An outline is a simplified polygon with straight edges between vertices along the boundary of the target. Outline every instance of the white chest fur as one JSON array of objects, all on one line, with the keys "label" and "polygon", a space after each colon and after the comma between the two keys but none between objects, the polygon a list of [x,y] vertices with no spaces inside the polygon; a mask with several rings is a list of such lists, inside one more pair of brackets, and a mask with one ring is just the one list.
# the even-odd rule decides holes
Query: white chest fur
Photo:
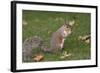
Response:
[{"label": "white chest fur", "polygon": [[65,39],[62,39],[62,43],[60,44],[61,48],[63,48],[64,42]]}]

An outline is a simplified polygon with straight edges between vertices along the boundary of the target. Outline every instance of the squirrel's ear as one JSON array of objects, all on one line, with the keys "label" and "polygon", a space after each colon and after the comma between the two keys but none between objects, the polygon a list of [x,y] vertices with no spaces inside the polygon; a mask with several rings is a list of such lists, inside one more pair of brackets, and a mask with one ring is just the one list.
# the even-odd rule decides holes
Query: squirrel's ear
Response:
[{"label": "squirrel's ear", "polygon": [[68,25],[70,23],[66,20],[65,19],[64,25]]}]

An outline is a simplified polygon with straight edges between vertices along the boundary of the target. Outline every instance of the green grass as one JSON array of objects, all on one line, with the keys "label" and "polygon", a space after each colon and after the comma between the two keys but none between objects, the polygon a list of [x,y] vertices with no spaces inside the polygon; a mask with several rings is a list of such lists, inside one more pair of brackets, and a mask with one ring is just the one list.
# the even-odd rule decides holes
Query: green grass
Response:
[{"label": "green grass", "polygon": [[[69,37],[67,37],[64,44],[64,48],[63,51],[67,51],[72,54],[72,56],[65,59],[66,60],[81,60],[90,59],[91,55],[90,52],[91,54],[90,44],[86,44],[85,42],[78,40],[78,38],[81,34],[82,35],[90,34],[90,18],[91,18],[89,13],[73,13],[69,12],[71,13],[65,12],[67,13],[63,12],[55,12],[39,11],[31,11],[23,10],[23,17],[22,19],[26,21],[28,24],[24,26],[23,27],[22,31],[23,37],[22,35],[23,41],[28,38],[34,36],[38,36],[42,38],[43,38],[44,41],[47,42],[48,47],[49,45],[51,36],[53,32],[54,32],[63,25],[64,21],[64,19],[69,20],[73,19],[73,17],[77,17],[76,25],[73,26],[72,33]],[[34,50],[33,51],[33,55],[37,53],[43,53],[44,55],[44,59],[41,61],[59,61],[62,59],[58,58],[61,56],[61,53],[57,54],[53,54],[44,52],[38,49]]]}]

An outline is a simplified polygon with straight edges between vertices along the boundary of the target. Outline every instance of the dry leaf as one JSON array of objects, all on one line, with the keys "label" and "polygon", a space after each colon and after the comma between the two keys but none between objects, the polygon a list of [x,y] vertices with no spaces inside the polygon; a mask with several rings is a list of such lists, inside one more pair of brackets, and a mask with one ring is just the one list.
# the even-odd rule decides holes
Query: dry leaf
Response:
[{"label": "dry leaf", "polygon": [[86,40],[90,38],[90,35],[86,35],[84,36],[79,36],[79,39],[82,40]]},{"label": "dry leaf", "polygon": [[90,35],[86,35],[84,36],[79,36],[78,39],[86,42],[87,44],[90,43]]},{"label": "dry leaf", "polygon": [[22,22],[23,25],[27,25],[28,24],[24,19]]},{"label": "dry leaf", "polygon": [[68,51],[64,51],[61,57],[60,58],[60,59],[64,59],[71,56],[73,55],[69,53],[66,52]]},{"label": "dry leaf", "polygon": [[75,20],[71,20],[73,21],[69,21],[69,25],[72,26],[75,24]]},{"label": "dry leaf", "polygon": [[41,61],[44,57],[42,54],[38,54],[32,59],[37,62]]},{"label": "dry leaf", "polygon": [[71,56],[71,54],[66,54],[68,55],[61,56],[60,59],[64,59]]},{"label": "dry leaf", "polygon": [[88,45],[90,42],[90,40],[88,39],[85,41]]}]

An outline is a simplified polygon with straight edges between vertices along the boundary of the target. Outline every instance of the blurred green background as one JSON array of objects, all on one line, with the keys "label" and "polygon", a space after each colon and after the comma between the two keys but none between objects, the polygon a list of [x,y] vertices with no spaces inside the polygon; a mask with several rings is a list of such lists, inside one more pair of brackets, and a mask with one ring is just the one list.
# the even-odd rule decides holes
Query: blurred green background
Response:
[{"label": "blurred green background", "polygon": [[[25,39],[35,36],[39,36],[39,37],[43,38],[43,40],[48,44],[46,45],[50,46],[50,39],[53,32],[57,31],[57,29],[59,29],[64,23],[65,18],[67,20],[73,20],[71,19],[76,18],[76,23],[74,26],[73,24],[72,33],[69,37],[67,37],[64,44],[64,48],[63,51],[67,51],[67,52],[72,54],[72,56],[70,57],[68,57],[64,59],[63,60],[81,60],[90,59],[91,57],[91,53],[90,44],[88,44],[82,41],[78,40],[78,37],[81,36],[85,35],[90,34],[90,26],[91,22],[90,24],[91,15],[88,13],[81,13],[63,12],[59,12],[43,11],[35,11],[27,10],[23,10],[23,15],[22,20],[28,23],[26,24],[28,25],[23,25],[22,28],[22,33],[23,43]],[[33,50],[33,55],[37,54],[38,53],[43,53],[44,55],[44,59],[41,61],[61,61],[62,59],[58,58],[61,56],[61,53],[57,54],[53,54],[44,52],[39,49],[35,49],[37,50]]]}]

